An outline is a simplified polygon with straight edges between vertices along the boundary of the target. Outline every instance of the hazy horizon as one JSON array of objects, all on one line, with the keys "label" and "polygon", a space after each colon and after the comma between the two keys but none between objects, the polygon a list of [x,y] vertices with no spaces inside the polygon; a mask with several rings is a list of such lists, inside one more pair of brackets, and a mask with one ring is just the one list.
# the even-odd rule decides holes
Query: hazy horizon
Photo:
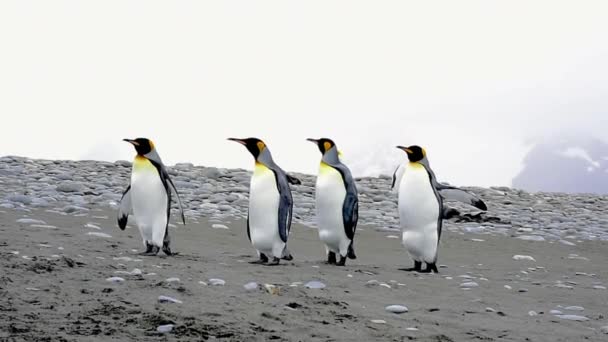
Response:
[{"label": "hazy horizon", "polygon": [[607,143],[608,82],[607,3],[601,1],[580,3],[547,1],[491,3],[480,1],[435,4],[427,3],[343,1],[294,1],[164,2],[152,1],[90,2],[68,1],[5,1],[0,4],[0,112],[5,119],[4,133],[0,135],[0,155],[18,155],[36,158],[117,160],[133,158],[133,148],[120,139],[144,136],[154,140],[165,163],[189,162],[199,165],[250,169],[253,161],[247,150],[225,138],[256,136],[265,140],[279,165],[287,170],[315,174],[320,154],[305,138],[332,137],[344,154],[344,160],[357,176],[388,174],[406,157],[393,146],[416,144],[426,147],[431,164],[440,180],[460,185],[508,186],[523,168],[526,155],[540,142],[569,138],[575,142],[593,137]]}]

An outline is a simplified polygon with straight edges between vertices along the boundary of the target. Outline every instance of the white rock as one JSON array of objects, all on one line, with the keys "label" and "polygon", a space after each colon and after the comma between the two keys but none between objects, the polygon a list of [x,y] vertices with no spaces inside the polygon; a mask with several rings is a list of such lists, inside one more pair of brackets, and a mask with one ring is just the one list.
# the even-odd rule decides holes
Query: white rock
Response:
[{"label": "white rock", "polygon": [[407,307],[406,306],[398,305],[390,305],[386,307],[385,310],[392,313],[399,314],[404,313],[409,311]]},{"label": "white rock", "polygon": [[217,278],[212,278],[208,280],[208,283],[213,286],[224,286],[226,284],[225,280]]},{"label": "white rock", "polygon": [[479,286],[478,283],[474,282],[463,282],[465,283],[461,283],[460,286],[462,288],[474,288]]},{"label": "white rock", "polygon": [[169,278],[168,278],[164,281],[170,283],[176,282],[180,282],[180,279],[176,277],[171,277]]},{"label": "white rock", "polygon": [[549,313],[553,315],[559,315],[563,314],[563,312],[559,310],[550,310],[550,312]]},{"label": "white rock", "polygon": [[565,307],[564,310],[573,311],[584,311],[584,308],[580,306],[567,306],[569,307]]},{"label": "white rock", "polygon": [[115,283],[120,283],[125,281],[125,279],[120,277],[111,277],[106,279],[106,281],[112,282]]},{"label": "white rock", "polygon": [[310,281],[305,284],[306,289],[307,288],[312,289],[322,289],[326,287],[327,286],[323,283],[319,281]]},{"label": "white rock", "polygon": [[594,284],[593,289],[603,290],[606,290],[606,287],[601,285],[595,285]]},{"label": "white rock", "polygon": [[212,228],[217,229],[229,229],[229,227],[225,225],[221,224],[212,224]]},{"label": "white rock", "polygon": [[490,307],[486,307],[485,310],[486,312],[490,312],[492,313],[496,312],[496,310]]},{"label": "white rock", "polygon": [[537,312],[533,311],[529,311],[528,314],[530,316],[537,316],[538,314]]},{"label": "white rock", "polygon": [[532,256],[524,255],[514,255],[513,258],[515,260],[521,260],[534,261],[534,262],[536,261]]},{"label": "white rock", "polygon": [[586,317],[578,315],[556,315],[556,317],[567,320],[578,321],[587,321],[590,319]]},{"label": "white rock", "polygon": [[170,297],[162,295],[158,297],[158,301],[161,303],[172,303],[180,304],[184,303],[180,300]]},{"label": "white rock", "polygon": [[526,241],[533,241],[540,242],[545,241],[545,238],[541,236],[533,235],[522,235],[515,238],[520,239]]},{"label": "white rock", "polygon": [[91,229],[101,230],[102,229],[98,226],[92,223],[88,223],[83,227]]},{"label": "white rock", "polygon": [[384,324],[387,322],[384,320],[371,320],[372,323],[379,324]]},{"label": "white rock", "polygon": [[16,221],[17,223],[26,224],[33,224],[42,225],[46,225],[46,222],[41,220],[34,219],[28,218],[21,218]]},{"label": "white rock", "polygon": [[250,282],[242,286],[244,287],[246,291],[253,291],[258,289],[259,288],[259,284],[255,282]]},{"label": "white rock", "polygon": [[157,332],[162,333],[167,333],[172,331],[174,327],[174,325],[172,324],[168,324],[164,325],[161,325],[157,327]]},{"label": "white rock", "polygon": [[409,327],[405,329],[408,331],[417,331],[420,329],[413,327]]},{"label": "white rock", "polygon": [[600,331],[605,334],[608,334],[608,325],[606,326],[604,326],[600,328]]},{"label": "white rock", "polygon": [[108,234],[99,232],[88,232],[87,235],[100,237],[105,238],[112,238],[112,236]]}]

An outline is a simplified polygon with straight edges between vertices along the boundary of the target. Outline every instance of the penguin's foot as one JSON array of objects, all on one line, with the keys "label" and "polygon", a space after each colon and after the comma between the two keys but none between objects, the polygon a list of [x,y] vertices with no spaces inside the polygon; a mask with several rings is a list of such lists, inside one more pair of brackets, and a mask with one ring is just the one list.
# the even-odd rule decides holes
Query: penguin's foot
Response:
[{"label": "penguin's foot", "polygon": [[437,267],[435,263],[427,263],[427,267],[423,270],[418,271],[418,272],[423,273],[431,273],[431,272],[435,273],[439,273]]},{"label": "penguin's foot", "polygon": [[340,256],[340,260],[336,263],[336,266],[345,266],[346,261],[346,257],[344,256]]},{"label": "penguin's foot", "polygon": [[272,258],[274,259],[266,264],[268,266],[275,266],[279,265],[280,261],[280,258],[274,257]]},{"label": "penguin's foot", "polygon": [[152,245],[148,245],[146,252],[140,253],[140,255],[145,256],[156,256],[160,250],[161,249],[157,246]]},{"label": "penguin's foot", "polygon": [[268,262],[268,258],[265,254],[261,253],[260,254],[260,258],[259,260],[248,262],[251,264],[264,264]]},{"label": "penguin's foot", "polygon": [[333,252],[328,252],[328,257],[327,264],[334,265],[335,265],[337,261],[336,258],[336,254]]},{"label": "penguin's foot", "polygon": [[410,272],[415,271],[419,272],[422,271],[422,262],[416,261],[414,263],[414,267],[410,268],[402,268],[398,270],[400,270]]},{"label": "penguin's foot", "polygon": [[178,254],[172,252],[168,243],[164,243],[166,244],[163,244],[162,251],[168,256],[172,256],[176,254]]}]

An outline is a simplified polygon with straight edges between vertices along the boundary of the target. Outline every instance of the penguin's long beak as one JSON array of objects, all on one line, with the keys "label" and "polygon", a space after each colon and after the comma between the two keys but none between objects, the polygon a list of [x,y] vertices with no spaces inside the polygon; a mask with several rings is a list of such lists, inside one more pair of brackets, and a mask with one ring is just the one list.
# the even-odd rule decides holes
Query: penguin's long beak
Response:
[{"label": "penguin's long beak", "polygon": [[236,138],[229,138],[226,140],[233,141],[239,143],[243,145],[246,145],[247,144],[244,140]]},{"label": "penguin's long beak", "polygon": [[412,154],[413,152],[412,150],[406,147],[402,146],[396,146],[396,148],[397,148],[404,151],[408,154]]},{"label": "penguin's long beak", "polygon": [[137,146],[140,144],[136,141],[131,139],[126,139],[126,138],[122,140],[130,143],[135,146]]},{"label": "penguin's long beak", "polygon": [[318,144],[318,140],[317,139],[310,138],[306,139],[306,140],[313,143]]}]

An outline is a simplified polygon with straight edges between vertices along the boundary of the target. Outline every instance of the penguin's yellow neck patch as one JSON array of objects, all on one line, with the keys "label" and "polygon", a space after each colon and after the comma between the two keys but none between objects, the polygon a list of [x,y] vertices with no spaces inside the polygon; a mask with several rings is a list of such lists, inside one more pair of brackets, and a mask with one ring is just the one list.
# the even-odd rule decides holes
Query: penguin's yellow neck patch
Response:
[{"label": "penguin's yellow neck patch", "polygon": [[134,171],[152,170],[156,170],[153,164],[146,158],[142,156],[138,155],[134,158],[133,167]]},{"label": "penguin's yellow neck patch", "polygon": [[334,169],[334,168],[322,161],[320,163],[319,170],[319,174],[324,174],[329,173],[335,170]]},{"label": "penguin's yellow neck patch", "polygon": [[424,167],[421,163],[417,162],[409,162],[409,166],[415,168],[424,168]]},{"label": "penguin's yellow neck patch", "polygon": [[256,160],[254,170],[254,174],[257,173],[262,173],[266,172],[270,170],[268,167],[261,163],[257,161]]}]

